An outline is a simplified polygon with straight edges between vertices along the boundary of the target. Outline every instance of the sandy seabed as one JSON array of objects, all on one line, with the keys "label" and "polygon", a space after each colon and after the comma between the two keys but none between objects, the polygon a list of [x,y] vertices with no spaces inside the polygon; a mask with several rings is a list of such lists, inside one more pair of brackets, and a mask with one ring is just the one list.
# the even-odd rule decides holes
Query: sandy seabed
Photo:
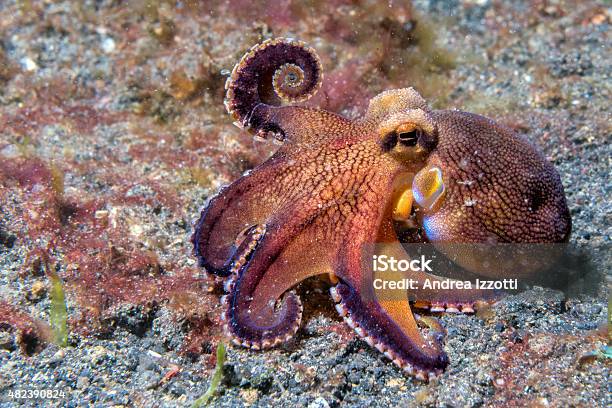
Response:
[{"label": "sandy seabed", "polygon": [[[267,158],[276,146],[253,142],[252,137],[233,126],[223,107],[223,84],[233,65],[247,49],[266,38],[285,35],[306,41],[321,54],[326,79],[320,93],[307,103],[353,117],[361,116],[369,99],[384,89],[415,86],[435,108],[456,108],[487,115],[521,132],[551,160],[561,175],[573,219],[572,244],[586,246],[605,259],[610,243],[610,5],[602,1],[393,1],[231,2],[109,1],[5,1],[0,1],[0,371],[0,406],[190,406],[208,387],[215,364],[215,347],[221,339],[219,292],[197,266],[188,241],[200,209],[220,188]],[[427,384],[408,378],[350,331],[335,312],[324,282],[310,281],[297,289],[307,301],[303,326],[292,342],[263,353],[230,346],[213,406],[433,406],[456,407],[497,406],[610,406],[610,372],[607,284],[573,295],[538,287],[508,297],[480,314],[441,317],[450,365],[441,377]],[[60,278],[67,299],[68,347],[54,345],[49,325],[54,276]],[[64,398],[15,398],[17,390],[64,390]]]}]

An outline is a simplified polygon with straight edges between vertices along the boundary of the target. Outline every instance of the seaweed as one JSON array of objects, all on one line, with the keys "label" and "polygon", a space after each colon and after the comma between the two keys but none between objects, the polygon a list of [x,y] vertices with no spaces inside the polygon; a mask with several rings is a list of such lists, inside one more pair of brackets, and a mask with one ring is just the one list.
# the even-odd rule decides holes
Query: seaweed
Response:
[{"label": "seaweed", "polygon": [[62,282],[56,272],[48,269],[48,276],[51,283],[50,298],[50,305],[49,322],[52,329],[53,339],[56,344],[61,347],[67,346],[68,340],[67,315],[67,310]]},{"label": "seaweed", "polygon": [[208,404],[209,400],[213,397],[221,381],[223,374],[223,365],[225,361],[226,351],[225,346],[223,342],[219,342],[217,346],[216,356],[217,358],[216,366],[210,383],[209,387],[206,392],[193,403],[192,408],[198,408]]}]

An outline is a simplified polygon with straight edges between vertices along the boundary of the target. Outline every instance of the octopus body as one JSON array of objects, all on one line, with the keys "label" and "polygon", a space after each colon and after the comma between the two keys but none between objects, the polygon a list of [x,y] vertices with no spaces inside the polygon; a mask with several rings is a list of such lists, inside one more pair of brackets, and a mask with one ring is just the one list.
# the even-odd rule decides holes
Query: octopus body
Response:
[{"label": "octopus body", "polygon": [[[199,263],[210,273],[225,278],[224,328],[235,344],[259,350],[287,341],[296,333],[302,318],[302,305],[293,288],[307,277],[324,274],[332,281],[331,294],[339,314],[358,335],[389,358],[405,372],[425,380],[441,373],[449,362],[437,335],[424,336],[418,324],[437,334],[441,328],[431,319],[418,317],[410,307],[424,308],[436,312],[473,312],[478,300],[495,301],[491,292],[476,290],[449,291],[442,294],[429,290],[402,291],[398,297],[380,296],[367,282],[371,277],[361,261],[367,251],[396,253],[399,221],[414,222],[421,232],[410,239],[440,244],[458,242],[503,242],[536,243],[562,242],[568,238],[571,222],[559,175],[540,153],[511,130],[484,117],[466,112],[430,109],[424,99],[412,88],[385,91],[371,100],[366,115],[354,121],[328,111],[293,104],[311,96],[321,84],[322,68],[315,51],[299,41],[279,38],[254,46],[237,64],[227,82],[226,108],[238,126],[247,129],[258,138],[272,139],[282,144],[271,158],[218,193],[203,210],[192,239]],[[440,279],[424,272],[410,272],[414,279]]]}]

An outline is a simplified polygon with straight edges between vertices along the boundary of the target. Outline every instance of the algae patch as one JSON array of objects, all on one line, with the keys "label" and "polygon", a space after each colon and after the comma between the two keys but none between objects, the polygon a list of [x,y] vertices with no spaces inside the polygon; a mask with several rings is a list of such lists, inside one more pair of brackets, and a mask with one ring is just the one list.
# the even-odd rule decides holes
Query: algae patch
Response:
[{"label": "algae patch", "polygon": [[52,330],[53,340],[58,346],[63,347],[67,346],[68,337],[67,322],[67,310],[62,282],[57,273],[49,270],[49,279],[51,284],[50,295],[50,323]]},{"label": "algae patch", "polygon": [[214,395],[222,378],[223,374],[223,365],[225,361],[226,349],[224,343],[220,342],[217,347],[216,354],[216,358],[217,358],[215,370],[212,377],[209,387],[206,392],[193,403],[192,408],[198,408],[207,405],[209,401]]}]

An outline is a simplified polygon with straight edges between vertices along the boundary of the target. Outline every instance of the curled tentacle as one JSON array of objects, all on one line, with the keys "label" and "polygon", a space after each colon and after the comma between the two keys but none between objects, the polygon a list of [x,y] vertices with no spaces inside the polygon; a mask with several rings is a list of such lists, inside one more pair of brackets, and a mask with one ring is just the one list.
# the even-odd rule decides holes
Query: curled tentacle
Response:
[{"label": "curled tentacle", "polygon": [[222,297],[222,304],[228,308],[221,317],[225,322],[224,329],[227,335],[231,337],[234,344],[257,349],[269,348],[289,339],[295,334],[301,321],[302,307],[300,299],[292,292],[286,293],[280,302],[280,307],[276,311],[273,305],[268,304],[258,308],[252,303],[253,293],[259,280],[245,275],[249,268],[257,269],[253,276],[261,279],[261,273],[257,274],[268,267],[269,256],[257,257],[257,251],[265,251],[265,245],[262,249],[263,242],[266,237],[266,225],[258,225],[253,227],[246,233],[242,243],[231,265],[231,275],[224,284],[224,288],[228,294]]},{"label": "curled tentacle", "polygon": [[300,298],[293,292],[286,293],[280,301],[273,320],[265,323],[256,323],[249,317],[250,311],[248,303],[240,292],[239,288],[235,288],[230,294],[223,297],[222,302],[227,308],[222,317],[226,322],[224,328],[225,333],[231,338],[233,343],[256,350],[271,348],[283,342],[289,341],[296,333],[301,323],[303,309]]},{"label": "curled tentacle", "polygon": [[[294,335],[300,325],[302,314],[302,305],[298,296],[291,290],[296,284],[309,277],[320,273],[325,267],[320,258],[309,259],[298,249],[304,249],[307,253],[313,241],[308,228],[304,229],[305,220],[293,220],[284,219],[277,221],[271,221],[269,226],[258,226],[244,240],[248,243],[241,246],[245,249],[234,263],[234,271],[225,284],[227,295],[223,297],[222,302],[227,308],[223,315],[225,323],[225,331],[235,344],[255,349],[265,349],[287,341]],[[296,229],[301,231],[300,237],[296,237]]]},{"label": "curled tentacle", "polygon": [[312,93],[309,88],[316,85],[310,81],[306,81],[304,70],[298,65],[291,63],[286,63],[275,71],[272,82],[273,88],[276,93],[283,101],[292,102],[299,102],[308,99]]},{"label": "curled tentacle", "polygon": [[322,79],[322,69],[320,61],[315,51],[299,41],[285,38],[278,38],[266,41],[252,48],[234,68],[226,84],[227,92],[225,102],[226,108],[238,126],[248,128],[252,133],[265,132],[283,132],[283,126],[270,111],[271,107],[278,106],[283,102],[293,103],[303,101],[311,97],[320,87]]}]

